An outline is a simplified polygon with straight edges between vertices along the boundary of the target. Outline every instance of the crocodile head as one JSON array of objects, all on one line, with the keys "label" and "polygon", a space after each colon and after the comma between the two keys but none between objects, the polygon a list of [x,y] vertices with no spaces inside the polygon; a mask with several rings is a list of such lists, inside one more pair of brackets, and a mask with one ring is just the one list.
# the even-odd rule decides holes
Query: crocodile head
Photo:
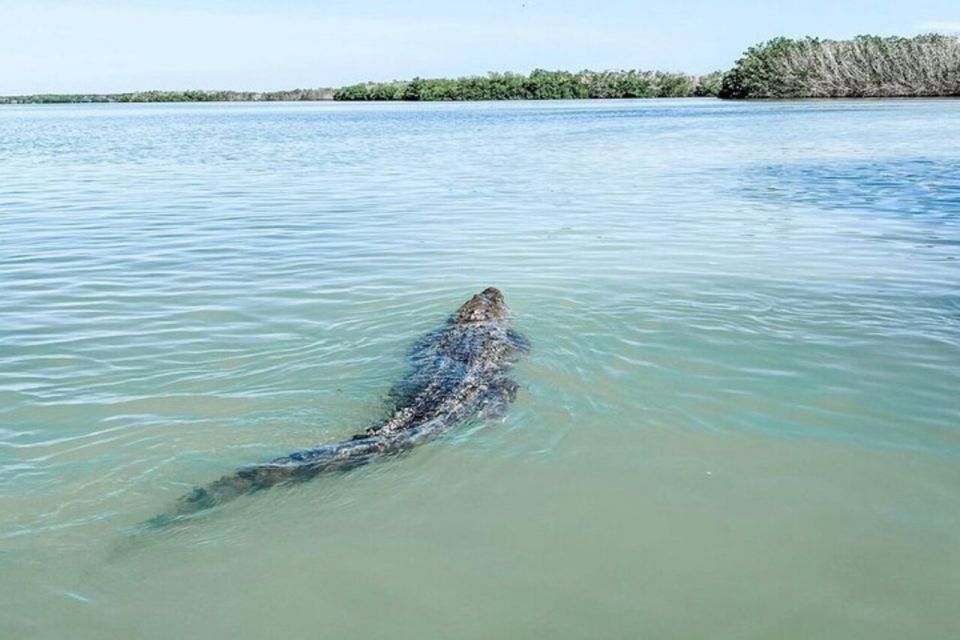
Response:
[{"label": "crocodile head", "polygon": [[453,322],[459,324],[474,323],[506,319],[509,314],[502,294],[496,287],[489,287],[474,296],[460,307],[453,317]]}]

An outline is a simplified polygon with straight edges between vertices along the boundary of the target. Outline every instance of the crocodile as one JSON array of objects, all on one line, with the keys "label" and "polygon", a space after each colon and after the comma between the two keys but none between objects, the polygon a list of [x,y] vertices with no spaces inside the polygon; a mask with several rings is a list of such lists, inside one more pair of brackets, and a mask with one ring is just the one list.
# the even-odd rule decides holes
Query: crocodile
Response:
[{"label": "crocodile", "polygon": [[182,496],[171,511],[148,521],[153,525],[162,526],[217,506],[238,497],[278,485],[306,481],[326,472],[343,471],[404,452],[437,436],[464,422],[500,418],[517,395],[518,384],[510,376],[514,363],[531,348],[526,338],[511,328],[510,314],[499,288],[488,287],[465,302],[442,327],[417,340],[410,352],[411,373],[389,391],[394,407],[388,418],[343,441],[294,452],[263,463],[247,466]]}]

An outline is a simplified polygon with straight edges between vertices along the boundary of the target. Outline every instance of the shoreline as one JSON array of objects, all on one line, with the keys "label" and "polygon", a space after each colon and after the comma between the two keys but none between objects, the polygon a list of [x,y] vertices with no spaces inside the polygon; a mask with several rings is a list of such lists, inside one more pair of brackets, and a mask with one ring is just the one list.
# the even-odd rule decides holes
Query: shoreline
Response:
[{"label": "shoreline", "polygon": [[722,98],[715,96],[618,97],[614,98],[567,98],[547,99],[541,98],[507,99],[445,100],[375,100],[361,101],[335,100],[331,98],[291,100],[174,100],[154,101],[150,100],[124,101],[101,100],[19,101],[0,95],[0,108],[11,106],[125,105],[151,105],[166,104],[170,105],[199,104],[282,104],[286,105],[327,103],[332,104],[470,104],[493,103],[610,102],[614,101],[653,102],[672,100],[689,101],[701,100],[728,103],[806,103],[813,102],[834,103],[864,101],[875,102],[910,101],[943,101],[960,100],[960,95],[899,95],[891,96],[793,97],[776,98],[772,97],[752,98]]}]

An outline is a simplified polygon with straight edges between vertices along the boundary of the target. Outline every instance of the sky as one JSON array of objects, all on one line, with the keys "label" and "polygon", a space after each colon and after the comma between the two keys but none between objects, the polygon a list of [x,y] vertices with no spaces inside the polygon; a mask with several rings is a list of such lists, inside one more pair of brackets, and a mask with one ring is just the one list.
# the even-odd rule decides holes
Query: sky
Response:
[{"label": "sky", "polygon": [[480,74],[490,71],[527,72],[534,68],[575,70],[637,68],[702,73],[730,67],[746,47],[779,35],[844,38],[863,33],[910,36],[929,31],[960,33],[959,0],[650,0],[410,0],[403,2],[352,0],[309,1],[305,0],[0,0],[0,94],[119,92],[152,89],[214,89],[269,90],[304,87],[338,86],[361,81]]}]

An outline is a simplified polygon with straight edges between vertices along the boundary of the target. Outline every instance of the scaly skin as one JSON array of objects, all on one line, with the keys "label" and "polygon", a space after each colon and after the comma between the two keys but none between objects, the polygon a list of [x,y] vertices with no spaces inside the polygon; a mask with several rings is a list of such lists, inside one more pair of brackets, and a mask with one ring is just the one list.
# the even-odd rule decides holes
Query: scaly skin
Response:
[{"label": "scaly skin", "polygon": [[181,497],[172,512],[150,520],[153,525],[164,525],[183,517],[221,504],[236,497],[280,484],[308,480],[323,472],[350,469],[379,458],[402,452],[426,441],[471,418],[490,418],[500,416],[515,397],[517,385],[509,376],[515,359],[530,348],[525,340],[510,329],[509,313],[499,289],[490,287],[465,302],[443,328],[426,336],[416,343],[411,354],[413,372],[391,392],[397,407],[388,420],[345,441],[312,449],[298,451],[263,464],[247,467]]}]

